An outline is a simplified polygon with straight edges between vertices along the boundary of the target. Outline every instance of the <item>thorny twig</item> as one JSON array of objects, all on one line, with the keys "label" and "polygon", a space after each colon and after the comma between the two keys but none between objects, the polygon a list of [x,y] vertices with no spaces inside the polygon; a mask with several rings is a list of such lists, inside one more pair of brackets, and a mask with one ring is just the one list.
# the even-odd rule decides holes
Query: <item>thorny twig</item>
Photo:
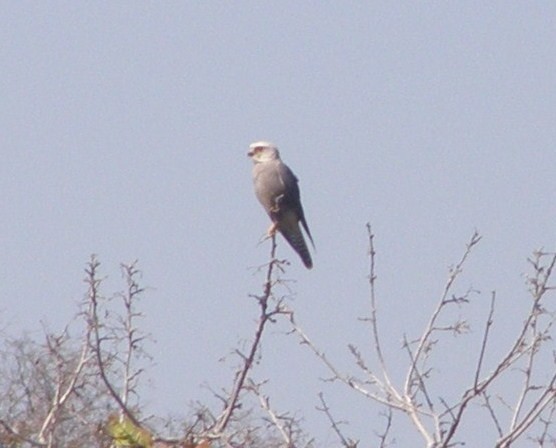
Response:
[{"label": "thorny twig", "polygon": [[379,433],[375,431],[375,435],[379,438],[380,442],[379,448],[387,448],[388,444],[388,437],[390,430],[392,426],[393,416],[392,408],[387,408],[385,413],[381,414],[386,418],[386,424],[383,432]]},{"label": "thorny twig", "polygon": [[[416,346],[413,350],[410,343],[406,340],[405,347],[409,354],[410,362],[404,387],[399,389],[390,380],[380,338],[375,290],[375,261],[374,238],[370,224],[368,226],[370,266],[369,283],[371,290],[371,316],[365,320],[370,321],[372,332],[372,344],[377,355],[381,376],[379,377],[367,366],[359,350],[353,345],[348,346],[355,358],[357,364],[368,377],[366,381],[362,382],[352,376],[342,373],[312,341],[297,323],[293,311],[284,309],[289,316],[292,330],[300,339],[302,344],[308,346],[332,374],[331,381],[339,381],[365,396],[383,405],[390,410],[399,410],[408,416],[429,447],[437,447],[442,437],[440,416],[435,409],[432,396],[427,390],[428,371],[421,371],[420,365],[435,344],[431,337],[433,332],[450,330],[457,333],[465,330],[464,321],[448,327],[438,326],[437,321],[442,310],[449,304],[460,304],[468,301],[467,296],[472,290],[462,297],[449,297],[456,278],[461,272],[464,264],[474,246],[480,241],[480,237],[476,231],[467,246],[464,254],[456,266],[451,271],[440,301]],[[422,392],[428,406],[424,407],[416,399],[417,392]],[[423,418],[434,420],[435,432],[430,432]],[[386,443],[384,438],[381,443]]]},{"label": "thorny twig", "polygon": [[331,411],[324,398],[324,395],[321,391],[318,395],[321,403],[321,407],[317,407],[317,410],[322,411],[326,416],[330,423],[333,430],[336,434],[340,440],[344,448],[357,448],[358,442],[346,438],[343,434],[340,428],[341,424],[347,423],[342,421],[337,421],[332,415]]},{"label": "thorny twig", "polygon": [[269,302],[273,295],[272,291],[275,281],[273,278],[275,269],[279,269],[283,261],[276,259],[276,238],[274,234],[271,238],[271,244],[270,261],[267,265],[266,277],[262,295],[255,297],[259,303],[260,309],[259,321],[257,325],[252,343],[247,355],[242,356],[243,364],[240,369],[236,372],[236,376],[230,397],[226,399],[225,408],[213,427],[210,431],[210,438],[220,438],[228,425],[238,404],[240,393],[244,389],[246,380],[254,362],[257,353],[259,349],[263,333],[268,322],[277,314],[282,313],[279,305],[275,308],[269,311]]},{"label": "thorny twig", "polygon": [[[540,260],[545,253],[537,253],[534,260],[530,260],[535,270],[535,276],[529,280],[533,301],[526,318],[508,353],[497,363],[492,371],[482,379],[478,380],[480,373],[476,370],[474,384],[464,392],[459,402],[450,409],[455,411],[443,438],[445,445],[451,441],[462,420],[463,413],[471,400],[478,396],[483,396],[485,404],[500,434],[502,432],[500,423],[486,393],[487,388],[507,370],[515,365],[519,360],[528,355],[528,366],[524,371],[524,385],[513,409],[513,416],[506,434],[500,437],[495,446],[501,448],[507,447],[525,432],[537,419],[544,410],[553,402],[556,395],[556,372],[545,386],[532,388],[528,386],[533,366],[533,357],[543,341],[538,335],[536,328],[539,317],[546,313],[541,305],[541,301],[547,291],[552,288],[547,285],[556,262],[556,255],[551,254],[551,259],[547,266],[542,266]],[[524,401],[524,396],[534,390],[542,390],[541,394],[535,398],[523,418],[518,421],[518,417]],[[490,326],[487,321],[484,333],[482,347],[486,346]],[[554,316],[550,316],[550,321],[546,326],[544,331],[548,332],[554,322]],[[490,320],[494,306],[493,297],[489,314]],[[532,331],[532,337],[528,340],[527,333]],[[482,348],[479,361],[483,355],[484,348]],[[477,370],[483,362],[477,362]]]},{"label": "thorny twig", "polygon": [[106,370],[106,363],[102,351],[102,343],[104,339],[101,335],[100,330],[101,326],[101,322],[98,315],[100,294],[99,289],[101,281],[98,277],[98,270],[100,263],[95,256],[92,256],[87,268],[85,281],[89,288],[88,297],[92,306],[90,312],[90,324],[93,329],[93,336],[92,349],[95,354],[100,375],[103,382],[114,400],[115,400],[123,414],[136,426],[141,427],[142,425],[115,389],[110,379]]},{"label": "thorny twig", "polygon": [[369,275],[368,277],[370,289],[370,301],[371,313],[370,318],[374,348],[378,358],[382,375],[387,393],[390,394],[400,401],[400,397],[392,383],[389,376],[388,371],[383,353],[379,331],[377,315],[377,311],[376,290],[375,285],[376,281],[375,264],[375,260],[376,254],[374,246],[374,233],[373,235],[371,224],[367,222],[367,231],[369,247]]},{"label": "thorny twig", "polygon": [[61,352],[63,343],[67,337],[67,327],[61,336],[57,337],[47,334],[46,339],[49,352],[57,359],[57,370],[58,376],[52,404],[39,432],[38,440],[43,442],[48,438],[47,447],[52,446],[53,440],[53,430],[60,410],[65,405],[72,393],[75,393],[76,385],[87,363],[90,359],[90,337],[91,329],[88,325],[83,341],[79,358],[77,364],[67,379],[65,377],[64,370],[67,361],[64,358]]},{"label": "thorny twig", "polygon": [[0,426],[18,442],[23,442],[27,443],[31,446],[36,447],[45,447],[48,445],[43,442],[38,442],[32,439],[21,434],[5,421],[2,419],[0,419]]},{"label": "thorny twig", "polygon": [[134,370],[133,362],[146,336],[141,335],[135,324],[136,318],[142,317],[142,313],[135,310],[135,303],[144,290],[138,283],[135,278],[141,272],[136,268],[137,261],[130,264],[121,264],[123,275],[127,283],[127,288],[126,292],[120,295],[125,309],[125,313],[121,320],[123,335],[125,342],[125,351],[123,363],[123,381],[121,397],[126,407],[129,407],[129,399],[130,393],[135,392],[136,380],[143,370],[141,369]]},{"label": "thorny twig", "polygon": [[411,387],[416,370],[420,361],[430,342],[431,335],[435,329],[436,322],[441,312],[446,304],[451,302],[448,296],[456,279],[462,271],[463,265],[470,254],[474,246],[479,242],[481,238],[475,231],[470,240],[462,257],[456,266],[451,270],[450,275],[446,284],[441,298],[428,323],[421,337],[413,354],[410,368],[407,374],[404,387],[404,391],[405,395],[411,395]]},{"label": "thorny twig", "polygon": [[485,324],[485,328],[483,332],[483,337],[481,345],[481,348],[475,371],[474,387],[477,387],[479,380],[480,375],[488,341],[490,330],[493,323],[493,318],[495,306],[496,297],[496,293],[493,291],[491,295],[491,299],[489,313]]},{"label": "thorny twig", "polygon": [[298,336],[302,345],[306,345],[321,362],[325,365],[332,375],[329,381],[339,381],[366,397],[385,405],[390,406],[405,412],[405,404],[395,400],[385,392],[386,388],[376,376],[371,378],[370,383],[376,385],[379,389],[379,393],[373,392],[364,387],[363,382],[352,376],[343,373],[335,366],[333,362],[329,360],[325,353],[318,348],[312,341],[297,322],[293,311],[284,306],[283,313],[288,315],[292,330],[290,331]]},{"label": "thorny twig", "polygon": [[268,415],[273,426],[277,428],[287,448],[293,448],[294,444],[292,436],[292,428],[293,418],[279,415],[270,407],[270,399],[261,392],[260,388],[261,384],[257,384],[250,380],[246,386],[246,387],[258,397],[260,406]]}]

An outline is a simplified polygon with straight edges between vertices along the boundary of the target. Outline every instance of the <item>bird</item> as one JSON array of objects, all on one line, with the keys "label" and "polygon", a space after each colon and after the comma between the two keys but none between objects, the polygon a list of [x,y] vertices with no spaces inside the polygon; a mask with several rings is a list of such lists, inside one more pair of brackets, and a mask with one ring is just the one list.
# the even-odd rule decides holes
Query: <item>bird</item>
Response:
[{"label": "bird", "polygon": [[258,141],[250,145],[248,155],[252,160],[254,164],[252,173],[254,185],[255,195],[269,216],[272,223],[267,233],[272,238],[278,230],[300,257],[306,268],[311,269],[313,265],[312,259],[299,224],[301,223],[314,248],[314,243],[306,220],[301,202],[298,180],[290,168],[282,161],[277,147],[273,143],[265,141]]}]

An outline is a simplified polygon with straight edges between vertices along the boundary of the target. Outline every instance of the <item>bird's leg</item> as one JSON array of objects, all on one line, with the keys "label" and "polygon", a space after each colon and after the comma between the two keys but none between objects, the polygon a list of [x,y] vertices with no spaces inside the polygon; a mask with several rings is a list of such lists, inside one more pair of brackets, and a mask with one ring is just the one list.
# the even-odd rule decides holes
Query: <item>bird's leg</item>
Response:
[{"label": "bird's leg", "polygon": [[274,238],[278,229],[278,219],[280,212],[280,207],[281,203],[284,198],[284,194],[280,194],[274,198],[274,202],[268,213],[272,221],[272,223],[269,228],[266,235],[261,238],[259,244],[261,244],[268,239]]},{"label": "bird's leg", "polygon": [[267,232],[268,236],[268,238],[270,238],[274,237],[278,229],[278,224],[274,222],[273,222],[269,228]]},{"label": "bird's leg", "polygon": [[273,222],[266,233],[263,235],[259,241],[258,245],[262,244],[263,243],[267,240],[273,238],[278,230],[278,223]]},{"label": "bird's leg", "polygon": [[284,197],[284,194],[280,194],[282,195],[277,196],[274,201],[274,205],[270,210],[270,212],[274,213],[278,213],[280,210],[280,204]]}]

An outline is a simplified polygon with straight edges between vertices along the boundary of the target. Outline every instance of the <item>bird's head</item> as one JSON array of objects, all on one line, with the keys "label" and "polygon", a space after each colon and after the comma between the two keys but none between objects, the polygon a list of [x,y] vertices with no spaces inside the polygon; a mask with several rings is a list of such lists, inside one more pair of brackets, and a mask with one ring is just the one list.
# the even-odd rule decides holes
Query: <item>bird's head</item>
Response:
[{"label": "bird's head", "polygon": [[279,160],[280,158],[279,152],[276,146],[272,143],[265,141],[260,141],[253,143],[249,146],[250,150],[249,149],[248,156],[252,159],[254,163],[260,163],[267,162],[273,160]]}]

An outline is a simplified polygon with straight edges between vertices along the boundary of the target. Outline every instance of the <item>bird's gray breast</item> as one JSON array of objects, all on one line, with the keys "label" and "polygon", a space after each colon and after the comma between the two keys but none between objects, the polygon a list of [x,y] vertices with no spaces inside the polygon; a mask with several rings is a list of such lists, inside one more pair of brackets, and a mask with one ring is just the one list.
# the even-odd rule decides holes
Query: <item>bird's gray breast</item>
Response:
[{"label": "bird's gray breast", "polygon": [[278,161],[270,161],[270,162],[255,164],[253,170],[253,176],[255,193],[258,199],[268,213],[270,213],[271,209],[275,206],[276,199],[285,193],[286,187],[280,173]]}]

